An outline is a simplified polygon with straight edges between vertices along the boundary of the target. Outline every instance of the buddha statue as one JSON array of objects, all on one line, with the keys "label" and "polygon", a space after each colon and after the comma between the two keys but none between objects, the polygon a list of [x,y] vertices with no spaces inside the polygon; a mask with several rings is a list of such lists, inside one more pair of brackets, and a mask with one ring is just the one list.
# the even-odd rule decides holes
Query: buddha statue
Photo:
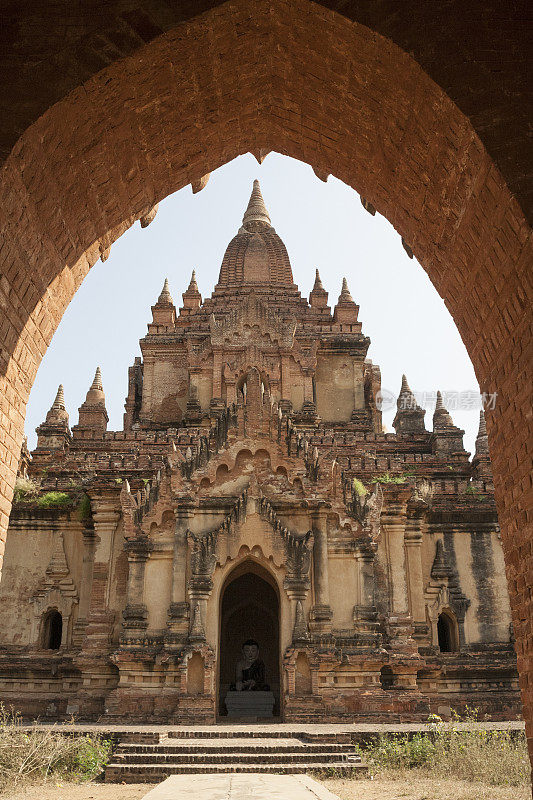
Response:
[{"label": "buddha statue", "polygon": [[230,689],[234,691],[269,691],[270,687],[265,680],[265,665],[259,656],[259,645],[255,639],[249,639],[242,645],[242,658],[237,662],[236,669],[236,682]]}]

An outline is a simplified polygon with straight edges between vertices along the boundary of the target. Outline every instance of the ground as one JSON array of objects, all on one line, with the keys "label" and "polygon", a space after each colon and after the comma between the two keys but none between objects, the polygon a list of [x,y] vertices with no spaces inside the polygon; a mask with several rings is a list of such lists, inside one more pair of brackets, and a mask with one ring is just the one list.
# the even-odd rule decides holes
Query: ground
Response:
[{"label": "ground", "polygon": [[398,779],[351,780],[343,779],[329,779],[322,781],[327,788],[343,800],[451,800],[520,800],[531,800],[531,789],[527,787],[498,787],[482,784],[450,779],[417,777]]},{"label": "ground", "polygon": [[133,784],[125,785],[94,783],[90,782],[78,784],[69,782],[52,781],[45,785],[35,785],[20,787],[4,795],[0,795],[3,800],[139,800],[153,788],[154,784]]},{"label": "ground", "polygon": [[[496,787],[483,784],[455,780],[406,777],[398,780],[384,779],[365,780],[327,779],[322,781],[327,788],[343,800],[451,800],[529,800],[531,796],[531,789],[527,787]],[[91,783],[79,784],[63,782],[50,782],[49,784],[22,788],[3,796],[3,800],[140,800],[153,786],[149,784],[136,784],[126,785]]]}]

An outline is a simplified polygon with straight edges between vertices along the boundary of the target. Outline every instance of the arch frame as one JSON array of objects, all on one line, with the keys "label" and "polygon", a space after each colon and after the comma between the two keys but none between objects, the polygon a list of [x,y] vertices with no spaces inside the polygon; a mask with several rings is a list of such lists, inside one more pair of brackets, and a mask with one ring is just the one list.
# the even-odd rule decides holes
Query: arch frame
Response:
[{"label": "arch frame", "polygon": [[264,153],[275,149],[311,164],[321,177],[333,174],[360,192],[369,204],[387,217],[426,270],[451,312],[470,355],[483,392],[499,391],[498,405],[487,417],[522,686],[531,750],[533,754],[532,598],[529,577],[533,572],[531,516],[528,498],[532,461],[528,445],[533,429],[528,400],[531,382],[531,231],[518,204],[467,118],[408,54],[378,33],[305,0],[259,0],[252,11],[243,0],[233,0],[162,35],[131,56],[103,70],[44,113],[18,140],[3,168],[0,189],[0,234],[2,238],[0,304],[8,311],[2,329],[4,347],[0,363],[0,426],[4,435],[0,445],[0,533],[5,536],[23,432],[25,405],[39,364],[68,303],[93,264],[134,221],[148,215],[159,200],[188,183],[201,181],[209,172],[242,152]]}]

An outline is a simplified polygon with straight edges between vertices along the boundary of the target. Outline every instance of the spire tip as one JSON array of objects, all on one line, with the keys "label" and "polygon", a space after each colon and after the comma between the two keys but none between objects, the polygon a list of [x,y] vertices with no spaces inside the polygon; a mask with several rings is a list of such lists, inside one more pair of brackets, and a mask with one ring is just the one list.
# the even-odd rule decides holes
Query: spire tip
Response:
[{"label": "spire tip", "polygon": [[[253,223],[260,223],[264,226],[271,227],[271,221],[262,196],[260,186],[259,179],[254,179],[252,191],[248,205],[243,217],[243,226],[248,230],[252,230],[254,226]],[[251,228],[247,227],[251,224]]]}]

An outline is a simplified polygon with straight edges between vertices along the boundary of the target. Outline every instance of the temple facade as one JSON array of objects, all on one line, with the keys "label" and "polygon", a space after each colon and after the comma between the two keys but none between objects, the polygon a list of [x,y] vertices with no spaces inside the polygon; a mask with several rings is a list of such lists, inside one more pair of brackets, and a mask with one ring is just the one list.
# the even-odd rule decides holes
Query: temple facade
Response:
[{"label": "temple facade", "polygon": [[62,387],[39,429],[37,449],[22,455],[0,586],[0,699],[30,717],[128,722],[213,723],[227,714],[226,701],[245,640],[257,641],[277,718],[294,722],[424,720],[430,712],[446,717],[468,705],[487,718],[517,718],[520,708],[508,597],[483,411],[473,460],[463,448],[463,431],[456,427],[438,392],[431,431],[404,376],[399,394],[393,434],[382,431],[379,369],[367,356],[369,344],[345,280],[333,312],[318,273],[308,302],[295,285],[287,250],[274,229],[256,181],[240,229],[227,247],[212,296],[202,300],[194,275],[177,311],[167,281],[154,307],[139,357],[129,369],[123,431],[109,431],[102,379],[99,368],[79,412],[78,424],[70,428]]}]

